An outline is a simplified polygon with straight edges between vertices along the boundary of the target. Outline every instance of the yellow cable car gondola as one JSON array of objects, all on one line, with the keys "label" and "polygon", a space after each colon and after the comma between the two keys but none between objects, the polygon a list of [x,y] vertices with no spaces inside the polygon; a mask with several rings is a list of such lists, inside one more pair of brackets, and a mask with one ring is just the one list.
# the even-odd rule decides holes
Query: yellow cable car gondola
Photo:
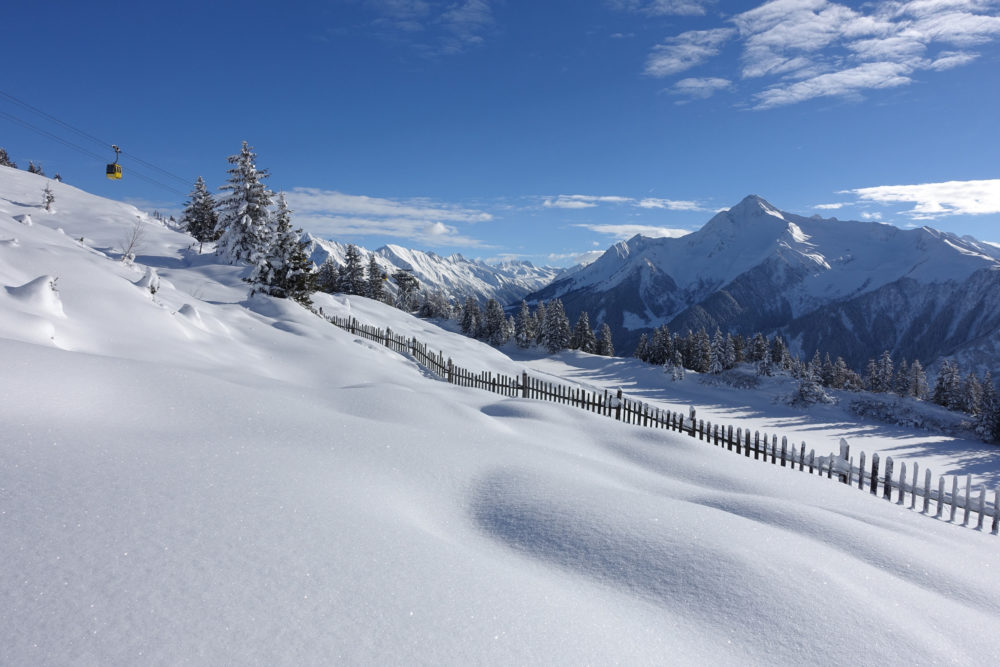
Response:
[{"label": "yellow cable car gondola", "polygon": [[108,179],[120,180],[122,177],[122,167],[118,163],[119,155],[121,151],[117,145],[111,145],[116,154],[115,162],[106,165],[106,175]]}]

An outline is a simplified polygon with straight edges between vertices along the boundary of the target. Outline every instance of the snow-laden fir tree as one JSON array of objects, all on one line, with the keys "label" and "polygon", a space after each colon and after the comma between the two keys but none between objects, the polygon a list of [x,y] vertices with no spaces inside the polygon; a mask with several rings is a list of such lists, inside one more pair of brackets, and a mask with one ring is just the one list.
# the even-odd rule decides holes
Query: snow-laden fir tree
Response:
[{"label": "snow-laden fir tree", "polygon": [[583,352],[594,353],[596,349],[596,337],[590,325],[589,319],[589,315],[586,311],[582,311],[572,332],[569,345],[569,349],[577,349]]},{"label": "snow-laden fir tree", "polygon": [[605,321],[600,327],[597,339],[597,345],[596,354],[603,356],[611,357],[615,355],[614,346],[612,340],[612,333],[609,325]]},{"label": "snow-laden fir tree", "polygon": [[904,358],[896,369],[893,381],[893,392],[902,397],[906,397],[910,396],[910,372],[907,360]]},{"label": "snow-laden fir tree", "polygon": [[45,210],[50,212],[53,204],[55,200],[55,196],[49,184],[47,183],[43,191],[43,206]]},{"label": "snow-laden fir tree", "polygon": [[377,262],[375,253],[372,253],[369,258],[369,262],[367,268],[367,296],[373,300],[384,301],[385,297],[385,282],[387,279],[387,275],[379,266]]},{"label": "snow-laden fir tree", "polygon": [[972,371],[969,371],[962,383],[962,404],[961,409],[965,412],[972,415],[977,415],[981,409],[982,387],[978,379]]},{"label": "snow-laden fir tree", "polygon": [[392,280],[397,284],[396,307],[407,312],[411,312],[416,309],[418,303],[420,286],[416,277],[410,272],[401,268],[392,274]]},{"label": "snow-laden fir tree", "polygon": [[536,335],[534,318],[526,301],[522,300],[515,321],[515,341],[518,347],[523,348],[531,347],[535,341]]},{"label": "snow-laden fir tree", "polygon": [[283,192],[277,196],[276,210],[272,218],[272,226],[268,235],[270,242],[266,250],[258,256],[253,271],[247,281],[252,285],[254,290],[281,298],[292,298],[304,305],[311,305],[310,295],[314,290],[314,268],[305,251],[307,244],[301,241],[302,229],[292,229],[290,212]]},{"label": "snow-laden fir tree", "polygon": [[472,296],[467,296],[461,308],[460,318],[459,323],[461,332],[465,335],[474,338],[479,336],[483,320],[483,316],[478,301]]},{"label": "snow-laden fir tree", "polygon": [[683,381],[685,373],[683,355],[678,349],[674,354],[673,360],[667,367],[669,370],[672,381]]},{"label": "snow-laden fir tree", "polygon": [[963,408],[964,400],[962,395],[961,378],[956,364],[948,359],[941,362],[933,392],[932,401],[937,404],[953,410],[959,410]]},{"label": "snow-laden fir tree", "polygon": [[431,291],[424,291],[423,298],[418,311],[419,317],[448,320],[452,318],[454,309],[450,300],[444,292],[439,289]]},{"label": "snow-laden fir tree", "polygon": [[718,374],[725,370],[725,358],[726,354],[725,347],[725,339],[722,334],[721,329],[717,327],[713,336],[710,346],[708,372],[714,374]]},{"label": "snow-laden fir tree", "polygon": [[33,161],[29,161],[29,165],[27,171],[30,173],[41,175],[44,175],[44,173],[41,165],[36,165]]},{"label": "snow-laden fir tree", "polygon": [[490,298],[487,302],[484,315],[484,322],[480,336],[490,344],[496,346],[500,346],[508,341],[506,317],[501,304],[494,298]]},{"label": "snow-laden fir tree", "polygon": [[633,357],[645,362],[649,361],[649,345],[647,333],[642,333],[640,337],[635,350],[633,353]]},{"label": "snow-laden fir tree", "polygon": [[16,163],[10,159],[7,152],[4,148],[0,147],[0,166],[4,166],[14,168],[16,169],[17,167]]},{"label": "snow-laden fir tree", "polygon": [[536,338],[535,343],[538,345],[544,345],[544,340],[545,322],[547,315],[547,309],[544,301],[539,301],[534,312]]},{"label": "snow-laden fir tree", "polygon": [[339,291],[346,294],[365,296],[367,292],[367,286],[364,273],[364,267],[360,250],[353,244],[348,244],[345,253],[344,264],[340,267],[339,276],[340,283]]},{"label": "snow-laden fir tree", "polygon": [[554,298],[546,306],[546,314],[543,335],[543,344],[547,351],[551,354],[567,349],[570,343],[571,333],[569,321],[560,298]]},{"label": "snow-laden fir tree", "polygon": [[328,293],[336,293],[339,289],[339,281],[338,266],[328,256],[316,273],[316,288],[320,291]]},{"label": "snow-laden fir tree", "polygon": [[228,158],[230,165],[228,182],[219,189],[225,192],[219,203],[218,213],[216,254],[224,261],[231,264],[244,263],[256,264],[260,255],[268,249],[271,224],[270,216],[273,203],[273,194],[264,184],[263,180],[269,176],[266,170],[258,170],[256,166],[256,155],[245,140],[239,153]]},{"label": "snow-laden fir tree", "polygon": [[219,236],[218,225],[218,215],[216,211],[216,202],[207,188],[203,178],[199,176],[196,181],[181,218],[181,223],[184,229],[199,242],[199,254],[201,254],[204,243],[216,240]]},{"label": "snow-laden fir tree", "polygon": [[749,345],[749,349],[747,355],[747,360],[754,363],[759,362],[763,357],[769,353],[769,348],[767,340],[762,333],[757,332],[752,339]]},{"label": "snow-laden fir tree", "polygon": [[914,361],[909,370],[909,395],[917,398],[923,400],[927,398],[929,389],[925,372],[918,359]]},{"label": "snow-laden fir tree", "polygon": [[980,409],[977,416],[975,426],[977,434],[986,442],[1000,442],[1000,401],[990,372],[987,370],[981,384]]}]

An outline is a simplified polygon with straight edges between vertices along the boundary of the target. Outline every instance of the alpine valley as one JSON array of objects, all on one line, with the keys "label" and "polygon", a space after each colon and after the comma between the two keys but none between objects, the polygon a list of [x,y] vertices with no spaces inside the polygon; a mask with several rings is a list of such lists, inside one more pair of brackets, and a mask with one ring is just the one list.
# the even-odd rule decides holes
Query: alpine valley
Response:
[{"label": "alpine valley", "polygon": [[626,353],[634,348],[639,336],[665,324],[675,333],[704,328],[710,333],[717,327],[725,332],[783,334],[791,350],[807,359],[817,350],[842,358],[857,369],[886,349],[896,358],[918,359],[926,366],[947,355],[969,368],[994,369],[1000,365],[1000,249],[967,236],[960,237],[927,227],[906,230],[882,223],[804,217],[781,211],[760,197],[751,194],[731,209],[718,213],[699,230],[681,238],[652,238],[637,236],[613,246],[591,265],[566,275],[527,297],[528,302],[560,298],[571,319],[586,310],[594,323],[607,322],[615,335],[615,348]]}]

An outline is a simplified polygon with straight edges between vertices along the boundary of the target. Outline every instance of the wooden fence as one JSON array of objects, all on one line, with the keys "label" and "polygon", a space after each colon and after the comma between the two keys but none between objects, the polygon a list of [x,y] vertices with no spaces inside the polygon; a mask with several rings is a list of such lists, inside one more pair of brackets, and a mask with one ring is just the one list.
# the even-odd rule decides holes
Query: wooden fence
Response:
[{"label": "wooden fence", "polygon": [[961,511],[961,525],[969,526],[975,514],[975,529],[983,531],[988,520],[992,535],[1000,533],[1000,484],[993,492],[993,499],[989,502],[985,485],[973,490],[970,474],[961,485],[957,476],[951,476],[950,491],[944,475],[933,486],[931,470],[925,469],[921,480],[919,465],[913,462],[910,475],[905,462],[901,463],[897,473],[891,456],[882,461],[876,452],[868,462],[865,452],[860,453],[856,464],[845,441],[841,439],[839,452],[818,456],[802,442],[797,446],[785,437],[715,424],[697,419],[693,408],[687,417],[625,397],[620,389],[613,394],[545,382],[523,372],[520,377],[499,375],[488,372],[474,373],[457,366],[441,352],[434,354],[421,341],[360,323],[356,319],[324,316],[329,322],[358,336],[383,345],[399,353],[411,355],[416,362],[447,382],[460,386],[482,389],[505,396],[542,400],[568,405],[609,417],[628,424],[676,431],[753,460],[828,478],[905,506],[908,498],[910,509],[941,519],[956,523]]}]

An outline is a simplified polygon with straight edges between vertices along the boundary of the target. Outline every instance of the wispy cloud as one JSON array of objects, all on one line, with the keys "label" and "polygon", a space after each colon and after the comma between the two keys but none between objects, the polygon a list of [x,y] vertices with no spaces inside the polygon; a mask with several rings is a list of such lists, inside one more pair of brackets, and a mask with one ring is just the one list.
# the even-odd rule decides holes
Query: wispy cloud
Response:
[{"label": "wispy cloud", "polygon": [[893,185],[869,187],[843,191],[842,193],[854,194],[864,201],[886,204],[903,203],[914,204],[913,208],[903,213],[917,220],[929,220],[952,215],[976,215],[1000,213],[1000,179],[987,180],[955,181],[909,185]]},{"label": "wispy cloud", "polygon": [[847,203],[832,203],[828,204],[820,204],[813,207],[814,209],[825,210],[836,210],[848,205]]},{"label": "wispy cloud", "polygon": [[645,209],[658,209],[692,211],[705,210],[696,202],[692,201],[657,198],[645,198],[639,199],[621,196],[605,196],[583,195],[561,195],[544,198],[542,205],[547,208],[578,209],[594,208],[601,204],[629,205],[635,207]]},{"label": "wispy cloud", "polygon": [[371,25],[381,33],[409,42],[425,52],[435,54],[453,54],[461,52],[484,41],[484,35],[495,23],[491,4],[496,0],[362,0],[363,5],[376,15]]},{"label": "wispy cloud", "polygon": [[701,15],[705,14],[707,6],[715,4],[715,0],[608,0],[607,4],[614,9],[652,16],[675,15]]},{"label": "wispy cloud", "polygon": [[492,221],[492,215],[484,211],[434,202],[425,199],[403,200],[369,197],[313,188],[296,188],[287,194],[288,203],[294,212],[294,223],[315,234],[335,238],[351,238],[367,235],[386,236],[446,246],[467,247],[484,247],[484,243],[460,232],[458,225]]},{"label": "wispy cloud", "polygon": [[[718,55],[726,42],[733,41],[740,47],[739,77],[748,82],[758,81],[762,88],[751,93],[754,108],[762,110],[823,97],[856,97],[867,91],[907,85],[915,81],[920,71],[952,69],[970,63],[981,55],[976,49],[1000,38],[1000,4],[995,0],[899,0],[862,4],[856,8],[828,0],[771,0],[725,20],[716,28],[685,32],[669,37],[650,51],[645,66],[645,74],[662,78],[694,69]],[[696,82],[728,80],[722,77],[692,77],[676,83],[671,90],[682,92],[688,86],[692,97],[709,95],[719,89],[699,87]]]},{"label": "wispy cloud", "polygon": [[716,28],[718,29],[689,31],[668,39],[656,46],[647,58],[645,73],[655,77],[663,77],[684,71],[701,64],[719,53],[723,44],[735,34],[735,30],[728,28]]},{"label": "wispy cloud", "polygon": [[638,234],[648,237],[657,238],[667,237],[672,238],[678,238],[692,233],[688,230],[665,228],[656,226],[623,224],[618,225],[610,224],[579,224],[573,226],[586,229],[596,233],[609,235],[621,240],[629,239]]},{"label": "wispy cloud", "polygon": [[732,83],[730,80],[716,77],[709,77],[707,78],[686,78],[679,81],[674,84],[670,92],[674,94],[683,95],[692,98],[705,99],[711,96],[718,91],[731,87]]}]

